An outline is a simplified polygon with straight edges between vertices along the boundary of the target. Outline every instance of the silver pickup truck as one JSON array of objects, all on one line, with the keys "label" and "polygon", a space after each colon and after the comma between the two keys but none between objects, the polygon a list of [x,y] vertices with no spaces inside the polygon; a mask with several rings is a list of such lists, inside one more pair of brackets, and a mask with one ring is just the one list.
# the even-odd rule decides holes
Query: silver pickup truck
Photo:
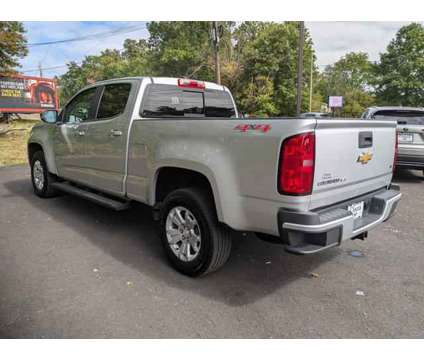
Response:
[{"label": "silver pickup truck", "polygon": [[396,123],[391,121],[375,121],[302,118],[248,119],[240,118],[230,92],[226,87],[208,82],[170,78],[135,77],[104,81],[84,88],[67,103],[59,114],[50,110],[41,115],[43,122],[33,128],[28,144],[28,153],[34,191],[39,197],[49,197],[61,192],[71,193],[117,210],[123,210],[136,201],[152,206],[154,218],[159,222],[161,239],[166,254],[172,265],[182,273],[193,276],[205,274],[221,267],[230,256],[232,231],[254,232],[261,238],[281,243],[285,250],[297,254],[313,254],[338,245],[345,240],[366,237],[368,231],[392,216],[401,195],[398,187],[391,184],[396,145]]}]

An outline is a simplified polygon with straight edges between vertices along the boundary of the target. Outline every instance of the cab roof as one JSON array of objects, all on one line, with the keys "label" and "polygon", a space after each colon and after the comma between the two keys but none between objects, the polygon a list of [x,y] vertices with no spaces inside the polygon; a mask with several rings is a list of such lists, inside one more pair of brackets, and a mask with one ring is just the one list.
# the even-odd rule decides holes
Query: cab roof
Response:
[{"label": "cab roof", "polygon": [[[89,86],[103,85],[116,82],[128,80],[137,80],[150,79],[152,83],[170,85],[174,85],[178,86],[178,80],[184,78],[163,77],[159,77],[137,76],[132,77],[127,77],[110,79],[96,82]],[[199,80],[194,80],[204,83],[206,89],[229,91],[225,86],[221,85],[211,82]]]}]

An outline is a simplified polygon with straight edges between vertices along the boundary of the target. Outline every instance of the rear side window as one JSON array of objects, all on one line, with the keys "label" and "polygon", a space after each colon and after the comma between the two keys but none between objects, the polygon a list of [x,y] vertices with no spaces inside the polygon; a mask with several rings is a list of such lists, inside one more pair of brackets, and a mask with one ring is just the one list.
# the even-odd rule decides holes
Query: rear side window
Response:
[{"label": "rear side window", "polygon": [[141,116],[146,117],[229,117],[235,115],[235,110],[231,98],[226,92],[222,91],[209,90],[201,91],[180,88],[172,85],[156,84],[152,84],[147,87],[145,96],[142,107]]},{"label": "rear side window", "polygon": [[106,85],[103,92],[97,114],[97,119],[101,119],[113,117],[117,116],[124,112],[129,96],[131,88],[131,84],[127,83],[122,84],[114,84]]},{"label": "rear side window", "polygon": [[205,93],[205,112],[207,117],[231,117],[235,116],[235,110],[232,99],[228,92],[215,90],[207,90]]}]

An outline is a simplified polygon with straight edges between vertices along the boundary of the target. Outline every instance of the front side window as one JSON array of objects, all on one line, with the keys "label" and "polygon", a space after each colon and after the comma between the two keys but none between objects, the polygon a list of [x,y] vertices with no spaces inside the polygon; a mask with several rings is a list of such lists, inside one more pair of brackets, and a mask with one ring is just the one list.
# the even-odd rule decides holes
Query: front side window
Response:
[{"label": "front side window", "polygon": [[89,120],[92,115],[92,103],[96,92],[96,88],[91,88],[85,91],[84,91],[75,97],[67,106],[65,110],[65,115],[64,122],[69,123],[80,123]]},{"label": "front side window", "polygon": [[113,117],[117,116],[125,111],[125,109],[129,96],[131,88],[131,84],[127,83],[121,84],[114,84],[106,85],[103,92],[97,114],[97,119],[101,119]]}]

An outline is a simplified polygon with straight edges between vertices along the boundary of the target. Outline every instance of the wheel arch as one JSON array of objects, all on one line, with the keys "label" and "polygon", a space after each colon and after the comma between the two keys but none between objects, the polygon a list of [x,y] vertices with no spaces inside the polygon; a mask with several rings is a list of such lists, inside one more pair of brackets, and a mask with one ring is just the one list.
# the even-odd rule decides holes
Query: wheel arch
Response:
[{"label": "wheel arch", "polygon": [[27,145],[27,153],[29,165],[31,162],[31,160],[34,154],[38,151],[43,151],[46,162],[48,171],[53,174],[57,175],[57,171],[55,163],[54,156],[52,152],[47,152],[46,149],[41,142],[37,141],[29,141]]},{"label": "wheel arch", "polygon": [[210,196],[219,221],[223,221],[223,217],[219,195],[215,180],[212,174],[207,172],[207,171],[180,166],[165,165],[156,169],[155,173],[152,179],[152,182],[150,198],[153,205],[160,203],[171,191],[186,187],[199,187],[205,189]]},{"label": "wheel arch", "polygon": [[27,150],[28,162],[31,163],[31,160],[34,155],[37,151],[42,151],[44,154],[44,150],[42,146],[42,145],[36,142],[29,142],[27,146]]}]

